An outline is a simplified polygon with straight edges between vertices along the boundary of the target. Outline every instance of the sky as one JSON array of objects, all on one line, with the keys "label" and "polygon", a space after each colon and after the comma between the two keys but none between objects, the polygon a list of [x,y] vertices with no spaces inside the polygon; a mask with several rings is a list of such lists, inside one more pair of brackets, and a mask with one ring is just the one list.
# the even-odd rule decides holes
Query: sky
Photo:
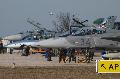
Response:
[{"label": "sky", "polygon": [[[88,19],[91,24],[92,24],[92,20],[93,22],[96,18],[103,17],[107,17],[111,15],[119,16],[118,17],[118,21],[120,18],[120,11],[119,9],[120,5],[120,0],[0,0],[0,36],[4,36],[14,34],[25,31],[30,30],[34,27],[28,23],[27,22],[27,18],[30,18],[40,23],[42,27],[45,27],[49,29],[53,29],[54,28],[52,23],[53,19],[54,21],[56,16],[59,12],[69,12],[78,16],[84,20],[84,19]],[[55,14],[53,15],[49,15],[49,12],[53,12]]]}]

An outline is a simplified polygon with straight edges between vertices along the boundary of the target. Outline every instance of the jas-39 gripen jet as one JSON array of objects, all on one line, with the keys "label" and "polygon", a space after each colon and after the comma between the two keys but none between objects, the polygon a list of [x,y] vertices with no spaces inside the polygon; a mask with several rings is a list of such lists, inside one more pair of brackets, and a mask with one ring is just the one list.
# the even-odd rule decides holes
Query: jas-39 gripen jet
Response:
[{"label": "jas-39 gripen jet", "polygon": [[[108,17],[106,22],[103,23],[105,24],[100,25],[103,27],[99,28],[101,27],[92,27],[88,26],[84,27],[84,26],[79,28],[79,30],[75,32],[74,33],[70,32],[71,34],[67,36],[63,35],[65,36],[61,37],[63,36],[59,37],[51,38],[46,40],[40,41],[36,44],[34,44],[35,46],[49,48],[86,48],[84,49],[88,48],[92,49],[90,48],[105,49],[109,49],[107,50],[115,49],[119,50],[120,48],[120,30],[119,30],[115,28],[114,27],[114,23],[117,17],[115,16],[110,16],[109,19]],[[104,57],[106,57],[109,55],[104,55]],[[119,55],[114,55],[117,56]],[[112,56],[114,56],[113,54]]]}]

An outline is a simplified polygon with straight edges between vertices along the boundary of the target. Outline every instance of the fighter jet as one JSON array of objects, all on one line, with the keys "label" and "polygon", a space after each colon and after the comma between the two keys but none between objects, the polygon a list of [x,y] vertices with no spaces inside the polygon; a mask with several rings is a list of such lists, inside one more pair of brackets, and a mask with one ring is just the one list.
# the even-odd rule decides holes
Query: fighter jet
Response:
[{"label": "fighter jet", "polygon": [[[105,39],[105,36],[108,34],[104,34],[98,35],[94,34],[94,35],[79,36],[72,36],[62,37],[52,38],[38,42],[39,43],[35,44],[41,47],[56,48],[85,48],[90,47],[105,48],[120,48],[120,42],[112,40],[113,39],[109,40]],[[120,34],[120,32],[116,34],[118,34],[119,36]],[[112,35],[112,33],[110,34],[108,35]],[[116,33],[114,33],[115,35]],[[117,40],[117,37],[116,38]]]},{"label": "fighter jet", "polygon": [[16,34],[3,37],[2,39],[12,41],[17,41],[21,40],[30,35],[28,32],[24,32],[26,33],[20,33]]},{"label": "fighter jet", "polygon": [[[43,47],[54,48],[86,48],[90,47],[95,48],[120,48],[120,42],[112,39],[108,38],[109,37],[116,39],[118,39],[118,38],[120,35],[120,31],[119,31],[115,29],[111,29],[112,27],[112,25],[109,29],[108,26],[108,25],[110,26],[110,24],[108,24],[108,23],[111,23],[113,24],[113,22],[106,21],[108,22],[106,27],[107,28],[102,28],[106,31],[101,30],[99,30],[103,32],[99,32],[98,28],[94,28],[90,30],[88,26],[88,28],[83,26],[83,27],[79,29],[81,29],[79,34],[80,35],[73,34],[75,35],[71,35],[64,37],[60,37],[52,38],[38,42],[36,45],[37,46]],[[116,17],[112,16],[110,16],[112,17],[108,19],[111,21],[111,20],[114,21]],[[85,32],[81,32],[83,29],[84,31]],[[87,29],[91,31],[86,31]],[[83,35],[82,33],[83,33],[85,34]],[[89,32],[91,33],[86,33]]]}]

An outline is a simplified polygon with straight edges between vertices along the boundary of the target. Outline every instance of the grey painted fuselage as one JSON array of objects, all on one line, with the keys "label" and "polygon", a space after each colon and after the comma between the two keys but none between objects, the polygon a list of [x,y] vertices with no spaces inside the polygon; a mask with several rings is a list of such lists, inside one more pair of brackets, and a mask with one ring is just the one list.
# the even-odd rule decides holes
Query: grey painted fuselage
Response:
[{"label": "grey painted fuselage", "polygon": [[[102,34],[96,34],[81,36],[73,36],[61,37],[51,38],[46,40],[40,41],[35,45],[38,46],[42,47],[57,48],[79,48],[94,47],[99,47],[114,48],[120,48],[120,43],[119,41],[115,41],[111,39],[112,40],[105,39],[107,38],[110,37],[112,38],[113,37],[117,39],[118,39],[118,38],[120,35],[120,31],[112,31],[114,32],[109,32]],[[106,38],[104,39],[102,38]]]}]

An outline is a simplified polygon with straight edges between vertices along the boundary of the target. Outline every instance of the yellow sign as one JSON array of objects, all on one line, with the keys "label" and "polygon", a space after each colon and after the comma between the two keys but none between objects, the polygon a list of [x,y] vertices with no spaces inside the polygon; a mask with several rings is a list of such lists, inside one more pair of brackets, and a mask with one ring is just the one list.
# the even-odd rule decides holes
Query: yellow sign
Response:
[{"label": "yellow sign", "polygon": [[120,60],[97,60],[96,63],[96,72],[101,73],[120,73]]}]

